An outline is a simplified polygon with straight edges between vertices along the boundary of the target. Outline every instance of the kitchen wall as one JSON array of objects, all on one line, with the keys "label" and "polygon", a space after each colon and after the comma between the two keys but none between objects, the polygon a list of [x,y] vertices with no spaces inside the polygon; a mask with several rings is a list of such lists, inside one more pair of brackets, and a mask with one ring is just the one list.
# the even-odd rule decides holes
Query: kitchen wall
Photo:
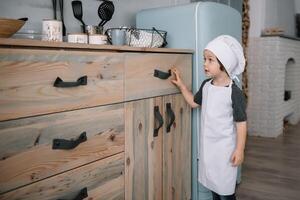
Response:
[{"label": "kitchen wall", "polygon": [[[286,35],[295,36],[295,17],[296,9],[300,9],[300,0],[249,0],[250,8],[250,20],[251,24],[249,33],[250,37],[258,37],[261,35],[261,31],[265,28],[270,27],[278,27],[284,30]],[[294,5],[298,5],[298,7]]]},{"label": "kitchen wall", "polygon": [[[262,30],[266,27],[280,27],[284,29],[288,35],[295,35],[295,28],[294,13],[300,13],[300,0],[250,0],[250,16],[251,24],[249,33],[250,37],[259,37]],[[52,6],[52,0],[0,0],[0,17],[17,18],[26,16],[30,19],[20,31],[33,30],[41,33],[42,19],[48,19],[53,17]],[[115,7],[115,12],[112,20],[107,23],[106,28],[124,26],[135,26],[135,14],[140,10],[150,8],[177,5],[200,0],[113,0]],[[100,20],[97,14],[97,8],[101,2],[96,0],[84,0],[83,3],[84,21],[89,24],[98,24]],[[68,32],[76,32],[80,31],[80,24],[74,17],[72,12],[71,3],[72,0],[65,0],[65,19]],[[238,0],[214,0],[217,2],[235,2]]]},{"label": "kitchen wall", "polygon": [[[0,17],[13,18],[28,17],[29,20],[22,29],[21,31],[29,30],[33,30],[37,32],[41,32],[42,24],[42,19],[49,19],[53,18],[52,4],[52,0],[0,0]],[[191,0],[113,0],[115,7],[115,12],[113,16],[112,20],[107,23],[105,28],[111,27],[128,26],[135,26],[135,15],[139,10],[144,9],[158,7],[177,5],[182,4],[189,3]],[[82,0],[83,8],[83,18],[85,23],[90,24],[97,24],[101,21],[97,13],[98,6],[100,5],[101,1],[95,0]],[[71,5],[72,0],[64,0],[65,4],[65,15],[64,13],[66,26],[68,32],[76,32],[80,31],[80,22],[74,18]]]},{"label": "kitchen wall", "polygon": [[300,13],[300,0],[295,0],[295,5],[296,13]]},{"label": "kitchen wall", "polygon": [[266,10],[265,27],[278,27],[282,28],[285,32],[285,34],[294,36],[295,34],[295,1],[293,0],[283,0],[285,1],[279,0],[266,0]]}]

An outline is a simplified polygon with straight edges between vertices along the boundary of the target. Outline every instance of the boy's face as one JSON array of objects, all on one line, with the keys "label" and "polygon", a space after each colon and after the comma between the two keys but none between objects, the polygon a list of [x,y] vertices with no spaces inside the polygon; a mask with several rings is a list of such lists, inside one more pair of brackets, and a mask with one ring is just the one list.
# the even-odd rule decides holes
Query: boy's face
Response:
[{"label": "boy's face", "polygon": [[205,73],[207,76],[212,78],[217,76],[221,73],[224,73],[224,71],[221,71],[221,68],[216,56],[210,51],[208,50],[204,50],[204,67]]}]

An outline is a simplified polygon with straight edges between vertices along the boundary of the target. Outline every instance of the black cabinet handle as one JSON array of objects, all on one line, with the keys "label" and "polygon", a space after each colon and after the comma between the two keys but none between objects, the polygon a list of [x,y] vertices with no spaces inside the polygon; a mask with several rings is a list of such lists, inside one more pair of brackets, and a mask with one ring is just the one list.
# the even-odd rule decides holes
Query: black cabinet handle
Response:
[{"label": "black cabinet handle", "polygon": [[168,119],[169,123],[167,125],[166,129],[167,133],[170,132],[171,127],[175,120],[175,115],[171,107],[171,103],[167,103],[166,106],[166,110],[168,115]]},{"label": "black cabinet handle", "polygon": [[65,82],[59,77],[57,77],[55,81],[53,86],[56,87],[62,88],[75,87],[82,85],[87,85],[87,76],[84,76],[80,77],[77,81],[73,82]]},{"label": "black cabinet handle", "polygon": [[85,188],[87,187],[83,188],[73,200],[83,200],[83,199],[88,197],[87,188]]},{"label": "black cabinet handle", "polygon": [[87,139],[86,132],[82,132],[84,133],[81,133],[79,137],[75,140],[71,139],[72,140],[60,139],[53,139],[52,149],[61,149],[68,150],[73,149],[79,145],[81,143],[86,141]]},{"label": "black cabinet handle", "polygon": [[164,122],[163,119],[162,115],[161,115],[159,110],[159,106],[155,106],[154,109],[155,123],[155,125],[157,120],[159,123],[158,127],[156,128],[154,128],[154,137],[157,137],[158,136],[158,132],[161,127],[162,127]]},{"label": "black cabinet handle", "polygon": [[168,79],[171,75],[171,70],[168,70],[168,72],[164,72],[156,69],[154,71],[154,77],[156,77],[162,79]]},{"label": "black cabinet handle", "polygon": [[[86,187],[80,190],[80,191],[74,199],[71,200],[83,200],[83,199],[88,197],[87,188]],[[65,199],[56,199],[59,200],[67,200]]]}]

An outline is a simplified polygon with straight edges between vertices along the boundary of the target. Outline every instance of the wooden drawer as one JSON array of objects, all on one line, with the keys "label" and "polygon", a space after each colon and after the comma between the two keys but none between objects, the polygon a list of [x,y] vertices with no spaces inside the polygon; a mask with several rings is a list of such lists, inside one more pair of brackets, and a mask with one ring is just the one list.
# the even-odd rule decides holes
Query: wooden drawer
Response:
[{"label": "wooden drawer", "polygon": [[0,200],[44,200],[67,199],[75,199],[80,190],[86,187],[87,189],[88,199],[99,200],[103,200],[124,199],[124,153],[120,153],[101,160],[75,169],[32,184],[7,193],[0,195]]},{"label": "wooden drawer", "polygon": [[[123,101],[123,84],[124,56],[119,53],[77,51],[51,50],[37,50],[15,49],[10,49],[0,48],[0,121],[5,120],[36,115],[56,112],[94,106],[114,103]],[[66,88],[54,87],[53,85],[58,76],[65,82],[76,82],[79,77],[87,76],[87,85],[82,85],[75,87]]]},{"label": "wooden drawer", "polygon": [[154,76],[154,71],[158,70],[164,73],[168,73],[169,69],[174,66],[175,66],[180,70],[182,78],[186,85],[191,89],[191,85],[192,75],[191,71],[192,69],[192,54],[173,54],[151,53],[142,53],[138,54],[136,53],[134,54],[126,54],[125,61],[125,100],[131,100],[151,97],[163,95],[170,94],[178,93],[179,91],[175,85],[171,83],[170,78],[165,79],[161,79]]},{"label": "wooden drawer", "polygon": [[[124,151],[124,103],[79,110],[22,119],[0,122],[0,181],[0,194],[7,191],[69,170],[83,165]],[[82,132],[86,132],[87,140],[81,143],[74,148],[69,150],[53,149],[53,139],[67,139],[65,140],[76,139]]]}]

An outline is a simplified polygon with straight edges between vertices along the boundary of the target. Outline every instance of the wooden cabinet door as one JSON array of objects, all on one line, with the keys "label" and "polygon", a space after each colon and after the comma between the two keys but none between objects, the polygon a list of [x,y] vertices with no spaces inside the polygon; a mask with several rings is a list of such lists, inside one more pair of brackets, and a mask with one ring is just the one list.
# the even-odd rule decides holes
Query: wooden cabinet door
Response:
[{"label": "wooden cabinet door", "polygon": [[181,94],[134,101],[125,104],[125,200],[162,200],[180,200],[191,199],[191,110],[185,101]]},{"label": "wooden cabinet door", "polygon": [[[161,123],[162,117],[158,117],[162,112],[162,97],[148,99],[129,102],[125,104],[125,200],[162,200],[162,127],[158,129],[158,128]],[[154,136],[154,129],[158,130]],[[157,121],[155,118],[156,115]]]},{"label": "wooden cabinet door", "polygon": [[186,102],[181,94],[176,94],[163,97],[164,128],[163,131],[163,200],[187,200],[191,199],[191,108]]}]

